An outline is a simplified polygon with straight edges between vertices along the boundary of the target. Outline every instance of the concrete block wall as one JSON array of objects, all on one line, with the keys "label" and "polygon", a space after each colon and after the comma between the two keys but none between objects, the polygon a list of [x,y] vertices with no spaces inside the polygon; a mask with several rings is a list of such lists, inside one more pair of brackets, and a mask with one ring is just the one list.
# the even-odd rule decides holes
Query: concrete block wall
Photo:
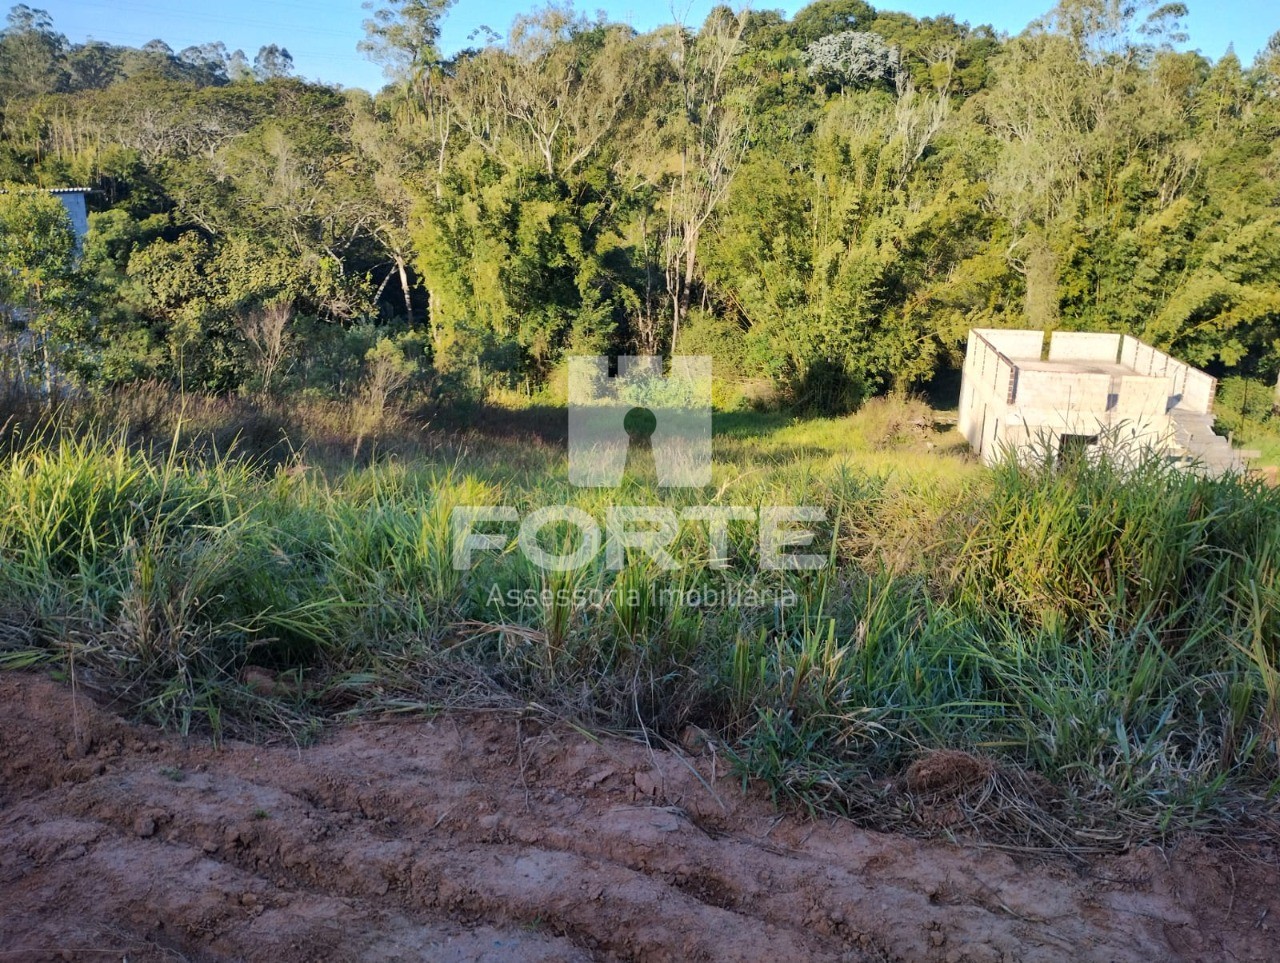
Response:
[{"label": "concrete block wall", "polygon": [[1104,374],[1055,371],[1020,371],[1018,377],[1017,406],[1024,410],[1051,413],[1068,409],[1092,412],[1105,417],[1111,389],[1111,376]]},{"label": "concrete block wall", "polygon": [[1173,428],[1167,409],[1169,387],[1167,379],[1153,376],[1127,375],[1120,380],[1116,405],[1111,414],[1111,424],[1118,434],[1132,441],[1139,438],[1154,439],[1167,437]]},{"label": "concrete block wall", "polygon": [[1216,389],[1216,379],[1204,372],[1197,369],[1189,369],[1181,403],[1181,407],[1197,412],[1207,414],[1212,413]]},{"label": "concrete block wall", "polygon": [[1168,382],[1170,399],[1175,406],[1200,413],[1211,413],[1216,389],[1216,380],[1209,375],[1131,337],[1125,336],[1121,352],[1121,362],[1132,367],[1138,375],[1164,377]]},{"label": "concrete block wall", "polygon": [[1007,407],[1013,387],[1015,372],[1013,363],[1006,357],[986,338],[983,330],[976,329],[970,332],[969,345],[962,375],[961,398],[958,426],[974,449],[984,453],[988,451],[1001,414]]},{"label": "concrete block wall", "polygon": [[1121,336],[1116,334],[1059,331],[1052,334],[1049,347],[1048,361],[1088,361],[1116,363],[1121,346]]},{"label": "concrete block wall", "polygon": [[1134,375],[1125,375],[1119,381],[1116,404],[1113,413],[1112,421],[1122,421],[1146,420],[1156,415],[1164,418],[1168,396],[1168,379],[1161,377]]},{"label": "concrete block wall", "polygon": [[1045,335],[1040,331],[1009,329],[977,329],[979,334],[998,351],[1011,360],[1041,360],[1043,352]]},{"label": "concrete block wall", "polygon": [[1138,349],[1142,344],[1139,340],[1128,335],[1124,335],[1122,339],[1120,358],[1119,360],[1122,365],[1132,368],[1136,371],[1136,354]]},{"label": "concrete block wall", "polygon": [[962,378],[957,420],[958,429],[967,436],[967,430],[971,416],[973,387],[970,376],[970,369],[974,356],[976,341],[975,331],[970,330],[967,340],[966,352],[962,368]]}]

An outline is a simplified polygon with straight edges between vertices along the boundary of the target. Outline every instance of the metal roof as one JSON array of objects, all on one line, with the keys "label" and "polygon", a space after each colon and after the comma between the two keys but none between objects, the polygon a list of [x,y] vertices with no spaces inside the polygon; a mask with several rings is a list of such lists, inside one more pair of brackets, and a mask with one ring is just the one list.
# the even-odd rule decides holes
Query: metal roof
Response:
[{"label": "metal roof", "polygon": [[[59,188],[42,188],[34,186],[18,186],[19,191],[29,193],[44,192],[52,194],[89,193],[96,193],[97,189],[85,187]],[[8,189],[0,188],[0,194],[8,193]]]}]

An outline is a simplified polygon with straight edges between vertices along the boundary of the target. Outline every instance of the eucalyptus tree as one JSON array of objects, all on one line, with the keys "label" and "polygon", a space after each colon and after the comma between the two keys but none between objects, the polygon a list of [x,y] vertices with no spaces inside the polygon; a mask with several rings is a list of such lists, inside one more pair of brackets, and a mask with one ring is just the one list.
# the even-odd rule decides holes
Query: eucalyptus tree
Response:
[{"label": "eucalyptus tree", "polygon": [[37,95],[63,89],[67,81],[65,61],[68,45],[65,37],[53,29],[53,21],[47,11],[19,4],[12,7],[6,18],[6,27],[0,34],[0,103],[16,97]]},{"label": "eucalyptus tree", "polygon": [[659,39],[671,63],[675,81],[670,88],[675,101],[664,126],[670,131],[673,168],[658,186],[664,197],[665,228],[662,247],[664,273],[671,312],[670,344],[677,342],[681,324],[691,307],[700,269],[699,250],[704,231],[714,214],[723,205],[748,146],[750,120],[746,110],[753,79],[734,76],[732,68],[745,48],[743,37],[748,15],[722,6],[714,9],[696,35],[678,25],[663,32]]},{"label": "eucalyptus tree", "polygon": [[441,60],[437,45],[440,34],[440,22],[455,0],[393,0],[383,7],[372,0],[367,0],[362,6],[372,14],[364,22],[365,38],[358,43],[359,50],[383,66],[388,77],[394,80],[408,79],[430,68]]},{"label": "eucalyptus tree", "polygon": [[290,76],[294,71],[293,58],[287,49],[273,43],[261,47],[255,56],[253,67],[255,76],[260,80],[267,80],[278,79]]}]

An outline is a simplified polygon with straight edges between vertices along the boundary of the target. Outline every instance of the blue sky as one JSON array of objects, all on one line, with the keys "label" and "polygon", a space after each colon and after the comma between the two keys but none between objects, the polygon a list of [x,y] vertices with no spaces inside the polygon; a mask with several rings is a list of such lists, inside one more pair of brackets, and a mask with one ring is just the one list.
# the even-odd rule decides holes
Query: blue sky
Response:
[{"label": "blue sky", "polygon": [[[220,39],[231,49],[243,48],[251,59],[261,45],[276,42],[289,49],[302,77],[376,89],[382,82],[380,70],[355,50],[366,14],[357,0],[219,0],[215,3],[189,0],[26,0],[30,6],[48,9],[57,28],[75,43],[89,38],[137,46],[153,38],[163,39],[175,49]],[[1188,46],[1216,60],[1231,42],[1246,65],[1280,26],[1280,3],[1275,0],[1189,0]],[[945,12],[971,24],[990,23],[1003,32],[1017,33],[1054,1],[1025,3],[1018,0],[887,0],[873,5],[927,16]],[[515,14],[540,5],[529,0],[459,0],[445,19],[442,44],[446,52],[468,45],[468,35],[483,24],[503,33]],[[677,18],[697,24],[714,5],[714,0],[676,0],[668,4],[638,0],[579,0],[579,8],[592,11],[602,7],[613,19],[629,22],[641,31]],[[804,5],[804,0],[776,3],[762,0],[754,5],[759,9],[780,8],[790,14]]]}]

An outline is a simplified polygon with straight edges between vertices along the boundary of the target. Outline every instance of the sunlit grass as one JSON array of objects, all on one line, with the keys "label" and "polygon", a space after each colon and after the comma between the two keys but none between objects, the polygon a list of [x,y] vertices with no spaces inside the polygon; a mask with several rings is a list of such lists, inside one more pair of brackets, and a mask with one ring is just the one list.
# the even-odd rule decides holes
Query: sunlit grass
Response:
[{"label": "sunlit grass", "polygon": [[[1280,493],[1248,481],[1181,475],[1154,460],[1126,472],[1087,463],[1068,471],[979,467],[922,405],[885,403],[852,417],[797,421],[778,415],[721,417],[717,422],[715,479],[708,490],[655,489],[642,468],[615,490],[570,487],[563,447],[472,435],[442,439],[414,458],[323,470],[300,459],[276,468],[200,449],[130,447],[120,434],[17,446],[0,471],[0,665],[54,664],[136,708],[142,716],[179,729],[283,725],[299,733],[325,715],[466,705],[536,705],[586,724],[677,737],[689,725],[711,732],[738,767],[784,796],[895,825],[907,816],[877,809],[882,781],[928,750],[958,748],[1048,777],[1078,820],[1111,819],[1142,835],[1229,819],[1245,799],[1273,806],[1278,783],[1277,651],[1280,646]],[[463,572],[452,565],[452,510],[463,505],[512,505],[522,515],[558,503],[580,508],[602,523],[610,505],[815,505],[827,510],[815,549],[831,561],[822,572],[758,572],[754,521],[729,527],[729,568],[714,570],[706,527],[689,525],[672,546],[684,567],[665,572],[634,551],[614,570],[602,553],[572,573],[541,572],[512,543]],[[692,605],[686,592],[703,593],[761,593],[762,605]],[[245,681],[249,666],[292,680],[266,695]],[[573,548],[574,532],[548,527],[545,548]]]}]

